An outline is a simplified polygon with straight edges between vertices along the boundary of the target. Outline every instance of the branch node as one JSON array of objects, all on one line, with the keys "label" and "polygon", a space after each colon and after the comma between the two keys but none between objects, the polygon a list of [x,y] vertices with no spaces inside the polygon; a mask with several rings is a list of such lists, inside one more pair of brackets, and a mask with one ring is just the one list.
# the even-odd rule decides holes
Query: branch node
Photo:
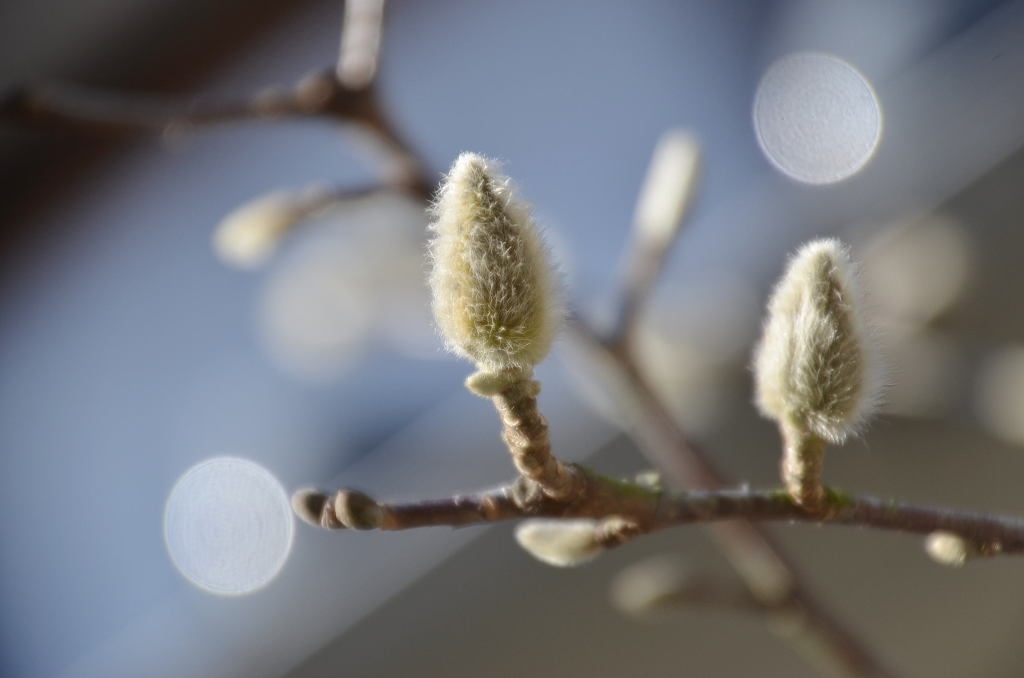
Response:
[{"label": "branch node", "polygon": [[295,492],[292,496],[291,503],[293,510],[299,518],[308,524],[315,526],[321,526],[321,516],[328,500],[327,495],[315,488],[305,488]]},{"label": "branch node", "polygon": [[526,514],[529,514],[538,512],[547,498],[541,486],[534,480],[524,475],[521,475],[513,481],[509,487],[509,495],[515,505]]},{"label": "branch node", "polygon": [[599,522],[595,529],[595,541],[604,548],[613,548],[627,543],[643,533],[641,526],[634,521],[620,516],[611,516]]},{"label": "branch node", "polygon": [[346,527],[359,530],[369,530],[381,528],[384,521],[384,510],[374,499],[364,493],[353,490],[339,490],[334,499],[334,513],[338,521]]},{"label": "branch node", "polygon": [[[514,463],[521,475],[534,481],[549,498],[568,504],[580,497],[585,488],[585,479],[573,471],[554,456],[551,451],[547,423],[537,407],[536,397],[540,389],[538,382],[525,378],[514,379],[512,375],[505,377],[498,374],[496,380],[506,379],[506,386],[491,397],[503,424],[502,438],[508,448]],[[475,385],[483,383],[487,389],[495,385],[489,376],[482,376],[476,379],[472,377],[468,381]]]},{"label": "branch node", "polygon": [[531,379],[532,371],[503,370],[494,372],[485,370],[478,370],[465,379],[465,385],[468,390],[476,395],[486,398],[492,398],[500,393],[525,382],[530,385],[524,389],[535,398],[541,391],[540,382]]},{"label": "branch node", "polygon": [[312,114],[325,111],[336,94],[339,86],[329,71],[316,71],[301,78],[294,88],[294,97],[299,109],[306,113]]}]

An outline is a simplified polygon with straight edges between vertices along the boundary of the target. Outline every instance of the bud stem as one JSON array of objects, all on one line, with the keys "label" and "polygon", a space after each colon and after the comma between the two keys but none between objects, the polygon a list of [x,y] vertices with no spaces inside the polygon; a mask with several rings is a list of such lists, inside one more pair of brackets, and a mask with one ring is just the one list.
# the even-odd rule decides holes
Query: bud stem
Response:
[{"label": "bud stem", "polygon": [[536,397],[539,391],[539,383],[527,377],[513,382],[491,397],[503,423],[502,437],[512,456],[514,464],[522,476],[536,482],[547,496],[557,500],[570,501],[578,495],[583,484],[580,476],[559,460],[551,452],[547,422],[538,409]]},{"label": "bud stem", "polygon": [[786,488],[794,503],[812,513],[821,511],[825,506],[825,490],[821,480],[826,443],[822,438],[802,430],[798,427],[791,424],[781,426],[784,448],[781,460],[781,476]]}]

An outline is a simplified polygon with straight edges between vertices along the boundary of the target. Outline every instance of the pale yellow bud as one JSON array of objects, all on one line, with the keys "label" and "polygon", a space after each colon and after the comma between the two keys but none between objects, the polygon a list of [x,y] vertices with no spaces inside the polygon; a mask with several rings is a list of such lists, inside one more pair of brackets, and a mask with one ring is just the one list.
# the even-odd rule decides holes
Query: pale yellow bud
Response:
[{"label": "pale yellow bud", "polygon": [[240,206],[226,216],[215,231],[213,241],[215,252],[227,264],[241,268],[255,268],[264,262],[275,249],[282,236],[307,213],[292,193],[285,191],[277,191],[254,199]]},{"label": "pale yellow bud", "polygon": [[680,130],[673,130],[664,134],[659,140],[645,178],[637,205],[634,219],[639,235],[652,243],[660,245],[673,239],[692,200],[700,165],[700,152],[698,143],[692,135]]},{"label": "pale yellow bud", "polygon": [[593,520],[560,520],[532,519],[521,522],[515,529],[515,536],[520,546],[540,561],[558,567],[570,567],[582,564],[595,558],[604,548],[598,541],[598,522]]},{"label": "pale yellow bud", "polygon": [[452,167],[434,205],[430,251],[433,267],[430,277],[435,319],[451,350],[474,361],[483,371],[528,371],[548,354],[562,313],[555,275],[547,252],[526,205],[517,198],[511,183],[493,162],[473,153],[462,153]]},{"label": "pale yellow bud", "polygon": [[701,603],[700,596],[708,586],[708,582],[694,573],[692,569],[675,557],[659,556],[633,564],[621,571],[612,582],[610,592],[611,601],[620,611],[632,615],[643,615],[675,608],[687,608],[691,602]]},{"label": "pale yellow bud", "polygon": [[974,553],[974,549],[970,543],[958,534],[944,531],[937,531],[929,534],[925,541],[925,550],[930,557],[938,563],[952,567],[962,567]]},{"label": "pale yellow bud", "polygon": [[756,402],[763,415],[779,422],[788,437],[816,436],[834,443],[841,443],[861,426],[879,401],[880,383],[868,333],[864,327],[859,310],[860,300],[847,250],[838,240],[825,239],[807,243],[794,256],[771,298],[761,341],[754,358]]}]

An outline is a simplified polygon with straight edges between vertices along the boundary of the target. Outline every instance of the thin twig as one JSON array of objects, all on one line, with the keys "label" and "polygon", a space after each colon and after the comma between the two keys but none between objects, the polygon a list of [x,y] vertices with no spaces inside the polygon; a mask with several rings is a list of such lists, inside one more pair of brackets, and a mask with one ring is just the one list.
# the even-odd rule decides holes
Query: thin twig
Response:
[{"label": "thin twig", "polygon": [[[785,489],[767,490],[732,489],[708,491],[660,492],[632,483],[610,479],[578,467],[583,484],[578,498],[564,502],[540,493],[524,491],[524,479],[497,488],[442,499],[401,503],[382,503],[350,490],[340,490],[333,498],[321,492],[303,492],[299,504],[307,508],[299,512],[308,521],[335,529],[349,528],[366,529],[369,525],[338,516],[335,506],[352,504],[352,497],[358,497],[364,508],[372,505],[379,514],[372,528],[384,530],[399,530],[431,526],[460,526],[529,517],[598,519],[619,516],[637,524],[644,533],[678,526],[740,519],[761,522],[803,522],[824,525],[844,525],[925,535],[938,531],[952,532],[981,547],[980,552],[989,555],[1024,553],[1024,520],[943,508],[917,506],[879,498],[829,491],[822,513],[810,513],[792,501]],[[334,515],[323,518],[324,511]]]},{"label": "thin twig", "polygon": [[[571,316],[568,324],[569,334],[577,348],[590,358],[589,364],[613,395],[631,423],[631,433],[648,459],[660,469],[674,486],[706,490],[713,490],[733,484],[687,438],[644,377],[624,347],[605,340],[577,316]],[[826,610],[805,587],[795,567],[764,527],[744,520],[709,525],[711,535],[756,598],[771,606],[785,600],[807,617],[807,623],[798,625],[817,637],[812,641],[800,641],[802,647],[829,648],[834,675],[877,676],[893,676],[856,636]]]},{"label": "thin twig", "polygon": [[503,426],[502,438],[511,453],[514,462],[522,477],[530,479],[548,496],[554,499],[565,501],[571,500],[579,494],[584,480],[573,469],[562,462],[551,453],[547,422],[538,409],[536,397],[539,391],[539,383],[527,378],[514,380],[490,398],[500,416]]},{"label": "thin twig", "polygon": [[333,85],[335,78],[328,72],[308,75],[290,88],[268,88],[241,99],[218,101],[197,100],[183,104],[145,95],[117,93],[57,85],[26,85],[10,88],[0,95],[0,117],[10,121],[53,128],[124,134],[132,134],[250,120],[273,120],[292,117],[324,117],[356,118],[359,111],[365,110],[364,94],[356,90],[344,90]]},{"label": "thin twig", "polygon": [[434,174],[392,123],[378,100],[375,83],[362,87],[351,87],[338,81],[332,68],[305,76],[289,88],[271,88],[240,99],[219,101],[198,100],[183,104],[155,98],[52,85],[23,85],[0,92],[0,120],[50,129],[125,136],[146,133],[163,134],[223,123],[249,121],[274,121],[284,119],[317,119],[357,126],[367,131],[384,166],[382,183],[409,191],[425,201],[431,200],[434,188]]},{"label": "thin twig", "polygon": [[345,0],[338,59],[333,80],[341,89],[365,93],[365,106],[358,120],[371,132],[377,150],[385,165],[384,173],[390,183],[409,187],[423,199],[429,201],[433,194],[437,173],[433,172],[424,158],[419,154],[391,120],[386,107],[381,104],[378,97],[377,77],[381,52],[386,0]]},{"label": "thin twig", "polygon": [[385,6],[385,0],[344,0],[344,13],[336,72],[337,81],[351,88],[366,88],[375,80],[379,58]]},{"label": "thin twig", "polygon": [[[652,292],[690,204],[699,158],[695,143],[684,136],[674,139],[670,134],[659,146],[640,197],[633,226],[633,241],[626,255],[621,295],[610,332],[603,337],[577,317],[570,318],[570,331],[579,347],[591,358],[590,367],[618,397],[618,403],[631,423],[632,434],[645,454],[678,487],[711,490],[731,484],[687,438],[645,378],[633,355],[633,340],[641,312]],[[856,636],[818,603],[805,587],[793,564],[762,526],[741,520],[709,525],[712,536],[756,599],[769,608],[785,608],[790,627],[801,632],[790,636],[794,647],[815,665],[836,676],[893,676]]]},{"label": "thin twig", "polygon": [[658,142],[637,200],[631,232],[632,241],[626,252],[623,263],[620,296],[609,335],[616,345],[626,347],[631,344],[641,313],[651,295],[669,253],[689,212],[696,191],[700,162],[699,146],[691,134],[678,130],[669,130]]}]

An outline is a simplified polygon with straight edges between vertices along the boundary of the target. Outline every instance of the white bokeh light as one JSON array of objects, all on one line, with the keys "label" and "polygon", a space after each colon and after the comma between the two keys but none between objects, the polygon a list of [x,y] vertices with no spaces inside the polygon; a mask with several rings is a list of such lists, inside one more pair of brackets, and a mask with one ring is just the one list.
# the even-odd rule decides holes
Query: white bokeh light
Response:
[{"label": "white bokeh light", "polygon": [[185,578],[200,588],[216,594],[235,595],[250,593],[263,587],[281,570],[290,552],[293,536],[293,520],[288,497],[283,487],[269,471],[252,461],[234,457],[215,457],[199,463],[184,473],[171,490],[164,512],[164,538],[172,561]]},{"label": "white bokeh light", "polygon": [[787,56],[775,62],[762,77],[755,98],[753,112],[754,125],[759,145],[767,157],[779,170],[798,181],[814,184],[834,183],[850,177],[865,166],[877,148],[882,132],[882,115],[880,103],[868,81],[853,66],[834,56],[817,53],[800,53]]}]

